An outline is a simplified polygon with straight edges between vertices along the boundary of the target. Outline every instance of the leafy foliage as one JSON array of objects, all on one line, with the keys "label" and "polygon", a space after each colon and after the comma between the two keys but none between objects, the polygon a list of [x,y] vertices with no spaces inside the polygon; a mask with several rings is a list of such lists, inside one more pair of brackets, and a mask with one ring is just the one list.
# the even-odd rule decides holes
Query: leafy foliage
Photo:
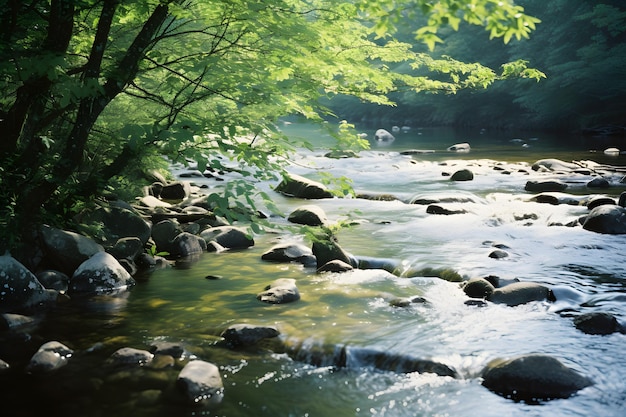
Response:
[{"label": "leafy foliage", "polygon": [[[2,224],[1,236],[11,235],[40,220],[66,222],[113,186],[123,184],[142,169],[157,166],[163,154],[172,162],[196,161],[199,168],[222,168],[226,162],[237,161],[239,173],[245,178],[279,177],[294,147],[301,146],[280,132],[275,123],[279,116],[297,115],[317,122],[334,115],[322,100],[344,95],[375,104],[394,104],[387,94],[399,91],[456,91],[465,87],[487,86],[500,76],[485,67],[448,58],[434,59],[395,36],[401,22],[423,16],[427,21],[412,34],[432,49],[442,28],[460,29],[460,21],[484,27],[495,38],[526,37],[536,22],[511,1],[475,0],[459,1],[392,0],[340,2],[328,0],[225,1],[211,0],[34,0],[27,2],[4,2],[0,8],[0,86],[4,93],[0,99],[0,164],[2,171],[0,218],[9,219]],[[232,221],[253,201],[251,183],[235,182],[226,187],[223,195],[214,197],[216,209]],[[364,146],[346,123],[335,133],[342,149]],[[503,75],[536,76],[521,63]],[[420,73],[390,70],[402,64]],[[441,80],[431,73],[447,75]]]}]

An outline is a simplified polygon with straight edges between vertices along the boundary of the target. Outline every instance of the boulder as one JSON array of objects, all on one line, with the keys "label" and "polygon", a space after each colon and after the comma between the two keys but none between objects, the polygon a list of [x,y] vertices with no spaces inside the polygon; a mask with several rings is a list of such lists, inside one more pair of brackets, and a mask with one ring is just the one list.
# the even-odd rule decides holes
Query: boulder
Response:
[{"label": "boulder", "polygon": [[316,259],[317,264],[317,268],[319,268],[331,261],[338,260],[351,265],[356,266],[355,262],[351,256],[341,248],[334,238],[330,237],[331,238],[317,240],[312,243],[312,252]]},{"label": "boulder", "polygon": [[574,324],[577,329],[587,334],[602,335],[606,335],[618,332],[624,332],[625,330],[616,319],[616,317],[609,313],[601,312],[591,312],[582,314],[573,319]]},{"label": "boulder", "polygon": [[146,242],[143,242],[140,238],[136,237],[125,237],[120,239],[110,248],[106,251],[119,260],[122,259],[135,260],[140,254],[144,252],[144,246]]},{"label": "boulder", "polygon": [[211,363],[200,360],[192,360],[182,369],[177,378],[176,384],[179,390],[183,395],[187,403],[191,405],[206,407],[215,406],[221,403],[224,395],[223,384],[222,379],[217,366]]},{"label": "boulder", "polygon": [[493,293],[495,289],[494,285],[487,280],[483,278],[472,278],[463,284],[463,290],[468,297],[473,298],[487,298]]},{"label": "boulder", "polygon": [[390,142],[395,140],[395,137],[390,132],[385,129],[378,129],[375,133],[374,138],[375,136],[375,140],[382,142]]},{"label": "boulder", "polygon": [[470,181],[474,179],[474,175],[472,171],[468,169],[462,169],[455,172],[454,172],[450,178],[451,181]]},{"label": "boulder", "polygon": [[204,230],[200,235],[208,245],[209,242],[215,242],[224,248],[231,249],[243,249],[254,246],[254,239],[249,235],[245,229],[232,226],[220,226]]},{"label": "boulder", "polygon": [[305,205],[298,208],[289,214],[288,221],[298,224],[313,226],[320,226],[326,224],[328,220],[324,211],[319,206],[313,205]]},{"label": "boulder", "polygon": [[48,226],[42,226],[40,229],[40,240],[47,259],[55,268],[69,276],[74,272],[79,265],[96,253],[104,251],[103,247],[92,239],[76,233],[53,228]]},{"label": "boulder", "polygon": [[154,355],[150,351],[126,347],[117,349],[107,360],[107,364],[116,367],[130,367],[143,366],[150,363],[154,359]]},{"label": "boulder", "polygon": [[602,205],[592,209],[588,215],[584,216],[581,220],[582,225],[585,230],[606,234],[626,234],[626,209],[620,206],[606,205]]},{"label": "boulder", "polygon": [[498,394],[511,399],[533,403],[542,400],[548,400],[558,398],[567,398],[580,390],[593,384],[591,380],[575,371],[565,366],[558,360],[550,356],[538,355],[525,355],[506,360],[499,359],[490,362],[484,369],[482,373],[483,380],[482,384],[490,390]]},{"label": "boulder", "polygon": [[300,294],[298,288],[297,288],[295,279],[280,278],[276,280],[265,288],[265,290],[257,295],[257,299],[260,301],[272,304],[282,304],[296,301],[300,299]]},{"label": "boulder", "polygon": [[347,348],[348,361],[357,363],[362,366],[372,366],[377,369],[385,371],[391,371],[399,373],[432,373],[441,376],[446,376],[456,378],[458,375],[456,371],[447,365],[427,359],[416,358],[411,356],[399,354],[367,348]]},{"label": "boulder", "polygon": [[247,324],[234,324],[225,329],[220,335],[225,341],[228,346],[234,348],[254,345],[264,339],[273,338],[279,336],[280,332],[275,327],[267,326],[259,326]]},{"label": "boulder", "polygon": [[17,314],[5,313],[0,315],[0,331],[5,330],[12,330],[29,326],[37,323],[34,317]]},{"label": "boulder", "polygon": [[150,352],[156,355],[166,355],[178,359],[182,358],[185,353],[185,347],[179,343],[162,341],[154,341],[150,346]]},{"label": "boulder", "polygon": [[567,188],[567,184],[557,180],[548,180],[544,181],[527,181],[525,186],[525,190],[531,192],[559,192],[563,191]]},{"label": "boulder", "polygon": [[[190,184],[186,181],[176,181],[164,185],[160,192],[160,198],[164,200],[173,201],[183,200],[191,194],[191,189]],[[203,175],[200,173],[200,178]]]},{"label": "boulder", "polygon": [[447,151],[452,152],[465,153],[470,152],[471,148],[469,143],[459,143],[451,146],[447,148]]},{"label": "boulder", "polygon": [[316,266],[316,259],[312,252],[312,250],[306,246],[294,243],[287,244],[280,244],[273,247],[261,255],[261,259],[266,261],[281,262],[296,262],[301,263],[306,266]]},{"label": "boulder", "polygon": [[121,238],[130,237],[139,238],[143,245],[150,239],[151,229],[151,225],[133,210],[121,205],[119,206],[112,205],[108,207],[101,207],[83,218],[82,222],[86,224],[98,224],[103,226],[99,232],[99,237],[104,245],[111,246]]},{"label": "boulder", "polygon": [[197,255],[203,253],[207,248],[205,240],[203,238],[187,232],[184,232],[177,235],[169,245],[169,255],[175,258],[179,258]]},{"label": "boulder", "polygon": [[515,282],[499,288],[496,288],[487,299],[494,303],[501,304],[505,304],[509,306],[515,306],[534,301],[555,301],[554,295],[550,289],[540,284],[527,282]]},{"label": "boulder", "polygon": [[70,294],[89,295],[104,294],[124,290],[136,283],[130,275],[113,256],[105,252],[98,252],[79,266],[71,277],[69,290]]},{"label": "boulder", "polygon": [[29,270],[9,254],[0,256],[0,313],[13,312],[30,309],[45,304],[52,303],[56,300],[58,293],[53,290],[46,290],[45,288]]},{"label": "boulder", "polygon": [[493,259],[502,259],[508,257],[509,255],[506,251],[498,249],[491,251],[490,254],[488,256]]},{"label": "boulder", "polygon": [[314,199],[333,198],[332,193],[328,190],[326,186],[320,183],[295,174],[290,174],[284,177],[282,181],[274,190],[288,196],[306,199]]},{"label": "boulder", "polygon": [[170,252],[171,247],[170,246],[174,238],[183,231],[179,223],[176,219],[168,219],[157,222],[152,228],[152,239],[154,242],[158,251]]},{"label": "boulder", "polygon": [[623,191],[620,195],[618,199],[618,205],[622,207],[626,207],[626,191]]},{"label": "boulder", "polygon": [[59,271],[53,270],[45,270],[37,273],[37,279],[46,289],[50,289],[58,291],[62,293],[67,292],[69,285],[69,277],[65,274]]},{"label": "boulder", "polygon": [[73,352],[71,349],[59,342],[55,341],[44,343],[31,358],[26,368],[26,372],[32,374],[41,374],[53,372],[68,364],[68,359],[72,356]]}]

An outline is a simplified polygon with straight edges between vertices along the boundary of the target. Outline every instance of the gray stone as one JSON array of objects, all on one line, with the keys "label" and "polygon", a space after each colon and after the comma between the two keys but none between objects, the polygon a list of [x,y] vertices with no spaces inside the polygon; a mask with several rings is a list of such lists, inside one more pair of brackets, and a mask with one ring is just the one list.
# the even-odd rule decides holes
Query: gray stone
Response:
[{"label": "gray stone", "polygon": [[275,327],[267,326],[259,326],[248,324],[235,324],[230,326],[219,335],[226,340],[227,345],[234,348],[254,345],[263,339],[274,338],[280,335],[280,333]]},{"label": "gray stone", "polygon": [[533,171],[558,171],[569,172],[578,170],[582,167],[573,163],[566,162],[558,159],[544,159],[536,161],[532,166]]},{"label": "gray stone", "polygon": [[451,181],[470,181],[474,179],[474,176],[473,172],[468,169],[461,169],[452,174],[450,178]]},{"label": "gray stone", "polygon": [[203,253],[207,248],[205,240],[200,237],[187,232],[184,232],[177,235],[170,244],[169,251],[169,255],[172,257],[185,257],[197,255]]},{"label": "gray stone", "polygon": [[10,255],[6,254],[0,257],[0,313],[19,311],[25,309],[29,309],[37,306],[54,302],[56,300],[57,292],[52,290],[46,290],[44,287],[30,271]]},{"label": "gray stone", "polygon": [[323,265],[317,269],[317,273],[330,272],[337,273],[346,272],[354,269],[351,265],[343,261],[339,260],[331,260]]},{"label": "gray stone", "polygon": [[525,188],[526,191],[535,192],[559,192],[563,191],[568,187],[567,184],[557,180],[548,180],[544,181],[527,181]]},{"label": "gray stone", "polygon": [[[160,193],[160,197],[164,200],[169,200],[167,201],[176,200],[183,200],[189,196],[191,192],[191,188],[189,183],[185,181],[179,181],[166,184],[162,189]],[[200,178],[203,175],[200,173]]]},{"label": "gray stone", "polygon": [[10,370],[10,365],[6,362],[4,360],[0,359],[0,374],[1,374]]},{"label": "gray stone", "polygon": [[315,205],[305,205],[298,208],[289,214],[288,220],[293,223],[312,226],[320,226],[326,224],[328,220],[324,211],[319,207]]},{"label": "gray stone", "polygon": [[455,152],[462,153],[470,152],[471,148],[469,143],[459,143],[451,146],[447,148],[447,151],[451,152]]},{"label": "gray stone", "polygon": [[395,137],[390,132],[385,129],[377,129],[374,135],[375,139],[375,140],[383,142],[391,142],[395,140]]},{"label": "gray stone", "polygon": [[594,178],[585,185],[589,188],[608,188],[611,186],[610,185],[609,181],[604,178],[600,177],[595,177],[597,178]]},{"label": "gray stone", "polygon": [[481,299],[489,297],[495,290],[494,285],[487,280],[483,278],[472,278],[463,285],[463,290],[468,297]]},{"label": "gray stone", "polygon": [[26,368],[26,372],[32,374],[40,374],[53,372],[67,365],[69,358],[73,355],[73,350],[64,345],[59,342],[52,341],[43,344],[31,358]]},{"label": "gray stone", "polygon": [[317,240],[313,242],[312,247],[313,254],[316,258],[317,268],[320,268],[327,263],[331,261],[338,260],[350,265],[356,266],[356,263],[350,255],[342,249],[333,237]]},{"label": "gray stone", "polygon": [[616,317],[609,313],[601,312],[591,312],[582,314],[573,319],[574,324],[577,329],[587,334],[602,335],[606,335],[618,332],[624,332],[624,329],[617,320]]},{"label": "gray stone", "polygon": [[102,207],[87,215],[82,221],[87,224],[91,223],[102,225],[101,233],[100,237],[104,245],[109,246],[115,244],[119,239],[129,237],[139,238],[144,245],[150,237],[151,229],[151,225],[132,209],[119,206],[112,205],[109,207]]},{"label": "gray stone", "polygon": [[257,299],[260,301],[272,304],[282,304],[296,301],[300,299],[300,294],[298,288],[297,288],[295,279],[282,278],[276,280],[271,284],[265,288],[265,290],[257,295]]},{"label": "gray stone", "polygon": [[122,259],[134,260],[140,254],[144,252],[144,247],[145,243],[140,238],[136,237],[126,237],[118,239],[115,244],[110,248],[106,251],[119,260]]},{"label": "gray stone", "polygon": [[293,243],[289,243],[287,244],[282,244],[274,246],[264,253],[262,254],[261,259],[266,261],[281,262],[296,262],[301,263],[306,266],[313,266],[317,263],[311,249],[304,245]]},{"label": "gray stone", "polygon": [[502,259],[508,257],[509,255],[506,251],[498,249],[493,251],[489,254],[489,256],[490,258],[495,259]]},{"label": "gray stone", "polygon": [[168,219],[167,220],[163,220],[155,224],[152,228],[152,238],[156,246],[158,252],[162,252],[160,251],[170,252],[171,247],[171,243],[176,236],[182,232],[180,225],[176,219]]},{"label": "gray stone", "polygon": [[626,234],[626,209],[620,206],[602,205],[592,209],[589,214],[581,219],[582,226],[586,230],[606,234]]},{"label": "gray stone", "polygon": [[228,249],[243,249],[254,246],[254,240],[244,229],[232,226],[220,226],[204,230],[200,235],[205,240],[207,244],[213,241],[217,243],[221,246]]},{"label": "gray stone", "polygon": [[616,205],[616,203],[614,199],[609,197],[598,197],[590,200],[586,205],[589,210],[591,210],[602,205]]},{"label": "gray stone", "polygon": [[96,253],[104,251],[104,248],[93,240],[82,235],[73,232],[52,228],[48,226],[42,226],[40,230],[40,236],[43,248],[50,263],[62,272],[70,276],[80,264]]},{"label": "gray stone", "polygon": [[306,199],[317,199],[332,198],[332,193],[324,185],[320,183],[295,174],[289,174],[274,190],[288,196]]},{"label": "gray stone", "polygon": [[71,277],[69,290],[70,294],[89,295],[102,294],[124,290],[136,283],[130,275],[113,256],[105,252],[99,252],[81,264]]},{"label": "gray stone", "polygon": [[154,356],[152,353],[146,350],[142,350],[128,347],[117,349],[107,360],[107,364],[118,367],[126,367],[143,366],[149,363],[153,360]]},{"label": "gray stone", "polygon": [[437,204],[432,204],[427,207],[426,212],[426,213],[430,214],[441,215],[445,215],[466,214],[468,210],[462,209],[450,209]]},{"label": "gray stone", "polygon": [[592,380],[565,366],[555,358],[544,355],[526,355],[506,360],[499,359],[491,362],[485,367],[482,373],[484,386],[500,395],[519,401],[536,402],[540,400],[548,400],[558,398],[566,398],[586,387],[592,385]]},{"label": "gray stone", "polygon": [[55,290],[63,293],[68,290],[69,282],[69,277],[65,274],[59,271],[53,270],[43,270],[45,271],[38,272],[36,276],[38,280],[45,288]]},{"label": "gray stone", "polygon": [[193,360],[186,364],[179,374],[177,379],[176,384],[186,400],[187,404],[206,407],[209,406],[216,406],[222,402],[224,393],[222,380],[217,366],[211,363],[199,360]]},{"label": "gray stone", "polygon": [[549,288],[539,284],[527,282],[515,282],[500,288],[496,288],[487,299],[494,303],[501,304],[505,304],[509,306],[515,306],[534,301],[555,301],[554,296]]},{"label": "gray stone", "polygon": [[13,330],[19,328],[28,326],[33,324],[37,321],[33,317],[17,314],[5,313],[0,315],[0,330]]}]

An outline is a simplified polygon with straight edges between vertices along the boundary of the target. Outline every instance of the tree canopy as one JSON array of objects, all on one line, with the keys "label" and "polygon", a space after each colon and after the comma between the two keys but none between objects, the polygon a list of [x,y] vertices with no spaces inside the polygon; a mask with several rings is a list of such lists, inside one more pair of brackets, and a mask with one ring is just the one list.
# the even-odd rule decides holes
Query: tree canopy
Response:
[{"label": "tree canopy", "polygon": [[[525,39],[539,21],[525,14],[523,8],[511,1],[481,0],[391,0],[339,2],[328,0],[233,0],[228,2],[213,0],[4,0],[0,5],[0,84],[4,93],[0,99],[0,246],[10,247],[28,224],[42,220],[65,222],[108,188],[125,183],[132,172],[160,162],[163,155],[171,161],[196,160],[200,167],[219,166],[222,153],[251,167],[242,173],[252,176],[275,175],[294,145],[274,124],[279,116],[298,115],[317,121],[333,113],[320,99],[345,95],[370,103],[391,104],[390,92],[452,91],[491,84],[498,79],[513,77],[539,78],[543,75],[519,60],[503,66],[499,72],[479,64],[469,64],[446,57],[435,59],[427,52],[440,42],[440,30],[459,30],[461,22],[486,28],[489,37]],[[399,29],[408,21],[424,22],[412,28],[411,39],[399,39]],[[411,66],[417,73],[391,70],[398,65]],[[355,136],[345,135],[348,144],[361,144]],[[232,204],[234,193],[223,197],[223,205]]]}]

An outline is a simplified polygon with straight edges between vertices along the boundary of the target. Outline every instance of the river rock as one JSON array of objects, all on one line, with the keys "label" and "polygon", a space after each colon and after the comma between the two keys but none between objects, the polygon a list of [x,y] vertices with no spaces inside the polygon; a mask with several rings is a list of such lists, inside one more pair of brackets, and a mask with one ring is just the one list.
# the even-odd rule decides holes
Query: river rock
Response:
[{"label": "river rock", "polygon": [[153,360],[154,356],[150,351],[127,347],[117,349],[107,360],[107,364],[116,367],[126,367],[143,366],[150,363]]},{"label": "river rock", "polygon": [[130,237],[139,238],[143,245],[150,239],[151,231],[151,225],[132,209],[124,206],[112,205],[108,207],[101,207],[83,218],[81,221],[87,224],[94,224],[103,225],[99,232],[99,237],[102,241],[102,245],[111,246],[121,238]]},{"label": "river rock", "polygon": [[176,258],[180,258],[197,255],[203,253],[207,248],[206,242],[203,238],[187,232],[184,232],[177,235],[169,245],[169,256]]},{"label": "river rock", "polygon": [[288,221],[298,224],[313,226],[320,226],[326,224],[328,220],[324,211],[319,206],[313,205],[304,205],[306,206],[301,206],[289,214]]},{"label": "river rock", "polygon": [[491,251],[490,254],[488,256],[493,259],[502,259],[508,257],[509,255],[506,251],[498,249]]},{"label": "river rock", "polygon": [[474,175],[472,171],[468,169],[462,169],[455,172],[454,172],[450,178],[451,181],[470,181],[474,179]]},{"label": "river rock", "polygon": [[351,265],[356,266],[356,265],[352,257],[345,251],[339,245],[334,237],[329,237],[331,238],[317,240],[312,243],[312,252],[316,259],[318,269],[330,261],[338,260]]},{"label": "river rock", "polygon": [[38,272],[36,276],[38,281],[47,289],[51,289],[63,293],[67,292],[69,284],[69,277],[65,274],[59,271],[53,270],[44,270],[39,272]]},{"label": "river rock", "polygon": [[226,344],[230,347],[234,348],[254,345],[263,339],[274,338],[280,335],[280,333],[275,327],[267,326],[259,326],[248,324],[235,324],[230,326],[221,333],[220,336],[225,339]]},{"label": "river rock", "polygon": [[626,209],[620,206],[602,205],[592,209],[588,215],[583,217],[581,220],[582,225],[585,230],[606,234],[626,234]]},{"label": "river rock", "polygon": [[205,240],[207,244],[214,241],[224,248],[231,249],[243,249],[254,246],[254,240],[244,229],[232,226],[220,226],[204,230],[200,236]]},{"label": "river rock", "polygon": [[35,307],[46,304],[52,303],[56,300],[58,293],[53,290],[47,290],[27,268],[7,253],[0,257],[0,313],[10,312],[14,312]]},{"label": "river rock", "polygon": [[468,210],[462,209],[449,209],[437,204],[432,204],[427,207],[426,212],[426,213],[430,214],[441,215],[445,215],[466,214]]},{"label": "river rock", "polygon": [[33,324],[37,321],[32,317],[19,314],[5,313],[0,315],[0,330],[14,330],[19,328],[28,326]]},{"label": "river rock", "polygon": [[281,278],[276,280],[265,288],[265,290],[257,295],[257,299],[260,301],[272,304],[282,304],[296,301],[300,299],[300,294],[296,284],[296,279]]},{"label": "river rock", "polygon": [[182,393],[188,404],[192,405],[205,407],[218,405],[222,402],[224,393],[222,379],[218,367],[211,363],[200,360],[193,360],[186,364],[179,374],[176,383],[179,390]]},{"label": "river rock", "polygon": [[616,205],[616,203],[614,199],[609,197],[596,197],[587,202],[586,207],[590,210],[594,209],[596,207],[603,205]]},{"label": "river rock", "polygon": [[105,252],[98,252],[79,266],[71,277],[69,290],[70,294],[89,295],[104,294],[124,290],[135,284],[135,281],[119,262],[111,255]]},{"label": "river rock", "polygon": [[536,161],[532,166],[533,171],[556,171],[569,172],[578,170],[582,167],[576,164],[567,162],[557,159],[544,159]]},{"label": "river rock", "polygon": [[515,306],[534,301],[556,301],[550,289],[540,284],[527,282],[516,282],[507,285],[500,288],[496,288],[487,299],[492,302],[498,304],[505,304],[509,306]]},{"label": "river rock", "polygon": [[470,152],[471,148],[469,143],[459,143],[451,146],[447,148],[447,151],[452,152],[465,153]]},{"label": "river rock", "polygon": [[610,188],[610,184],[608,180],[604,178],[600,177],[595,177],[585,185],[589,188]]},{"label": "river rock", "polygon": [[383,142],[391,142],[395,140],[395,136],[385,129],[377,129],[374,136],[375,140]]},{"label": "river rock", "polygon": [[4,360],[0,359],[0,375],[10,370],[10,366],[9,363],[5,362]]},{"label": "river rock", "polygon": [[47,260],[56,268],[70,277],[79,265],[96,253],[104,251],[104,248],[93,240],[82,235],[69,231],[65,231],[47,226],[40,227],[40,238]]},{"label": "river rock", "polygon": [[174,238],[183,231],[179,223],[176,219],[168,219],[157,222],[152,228],[152,239],[154,242],[158,251],[169,252],[171,248],[170,245]]},{"label": "river rock", "polygon": [[317,268],[316,272],[319,273],[327,272],[338,273],[350,271],[354,269],[351,265],[343,261],[339,260],[332,260]]},{"label": "river rock", "polygon": [[493,284],[484,278],[472,278],[462,285],[464,293],[471,298],[488,298],[496,290]]},{"label": "river rock", "polygon": [[[171,201],[179,201],[183,200],[188,197],[191,193],[191,187],[189,182],[185,181],[175,181],[164,185],[160,192],[160,198],[164,200]],[[199,177],[202,177],[202,173],[200,173]]]},{"label": "river rock", "polygon": [[145,243],[140,238],[136,237],[125,237],[117,240],[113,246],[107,249],[107,252],[119,260],[122,259],[135,260],[140,254],[144,252],[144,247]]},{"label": "river rock", "polygon": [[300,244],[292,243],[280,244],[273,247],[261,255],[261,259],[266,261],[281,262],[297,262],[307,266],[316,266],[316,259],[309,247]]},{"label": "river rock", "polygon": [[401,373],[410,373],[414,372],[423,373],[432,373],[441,376],[447,376],[455,378],[458,376],[457,372],[447,365],[427,359],[416,358],[408,355],[399,354],[367,348],[355,348],[351,347],[347,349],[347,362],[348,366],[354,365],[365,366],[372,366],[377,369]]},{"label": "river rock", "polygon": [[618,332],[624,332],[624,329],[617,320],[616,317],[609,313],[601,312],[591,312],[582,314],[576,317],[573,322],[577,329],[587,334],[602,335],[606,335]]},{"label": "river rock", "polygon": [[320,183],[295,174],[288,174],[274,190],[288,196],[306,199],[317,199],[332,198],[332,193],[327,188],[327,187]]},{"label": "river rock", "polygon": [[534,403],[540,400],[548,400],[556,398],[567,398],[578,391],[593,384],[591,380],[575,371],[565,366],[558,360],[550,356],[538,355],[526,355],[506,360],[498,359],[490,362],[484,369],[482,373],[484,386],[498,394],[519,401]]},{"label": "river rock", "polygon": [[567,188],[567,184],[557,180],[547,180],[543,181],[527,181],[525,188],[526,191],[535,192],[559,192],[563,191]]},{"label": "river rock", "polygon": [[429,193],[415,195],[409,200],[409,204],[429,205],[433,204],[456,203],[480,203],[481,199],[474,194],[461,192],[449,193],[442,193],[435,192]]},{"label": "river rock", "polygon": [[185,349],[183,345],[179,343],[174,342],[158,341],[154,341],[150,346],[150,353],[157,355],[165,355],[170,356],[176,359],[182,358],[185,353]]},{"label": "river rock", "polygon": [[68,364],[68,359],[73,355],[73,350],[59,342],[55,341],[44,343],[31,358],[26,368],[26,372],[32,374],[41,374],[53,372]]},{"label": "river rock", "polygon": [[623,191],[620,195],[618,201],[618,205],[622,207],[626,207],[626,191]]}]

